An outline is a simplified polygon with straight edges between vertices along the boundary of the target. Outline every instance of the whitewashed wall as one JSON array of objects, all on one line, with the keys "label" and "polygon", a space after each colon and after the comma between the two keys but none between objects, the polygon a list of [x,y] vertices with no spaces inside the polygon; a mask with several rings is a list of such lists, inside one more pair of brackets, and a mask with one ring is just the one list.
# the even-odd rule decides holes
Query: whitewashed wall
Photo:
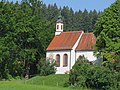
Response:
[{"label": "whitewashed wall", "polygon": [[84,55],[90,62],[92,61],[96,61],[98,59],[96,58],[98,57],[94,56],[93,51],[76,51],[76,61],[80,55]]},{"label": "whitewashed wall", "polygon": [[82,32],[79,37],[78,39],[72,48],[71,53],[71,68],[72,70],[72,66],[75,64],[76,58],[76,54],[75,50],[78,45],[81,38],[84,32],[82,30]]},{"label": "whitewashed wall", "polygon": [[[70,54],[70,50],[65,50],[67,51],[47,51],[46,54],[46,58],[48,58],[53,57],[51,58],[56,59],[56,55],[59,54],[60,56],[60,67],[57,67],[57,71],[56,74],[65,74],[65,72],[70,70],[70,57],[71,59]],[[67,67],[63,67],[63,58],[64,54],[67,54],[68,56],[68,66]]]},{"label": "whitewashed wall", "polygon": [[[75,62],[80,55],[84,55],[90,62],[98,62],[97,58],[98,57],[94,56],[93,51],[76,51],[76,52],[73,50],[66,50],[64,51],[47,51],[46,54],[46,58],[53,58],[55,60],[56,59],[56,55],[59,54],[60,56],[60,67],[57,67],[56,75],[57,74],[65,74],[65,72],[70,71],[71,68],[72,70],[72,66],[76,63]],[[63,67],[63,58],[64,54],[67,54],[68,56],[68,66],[67,67]]]}]

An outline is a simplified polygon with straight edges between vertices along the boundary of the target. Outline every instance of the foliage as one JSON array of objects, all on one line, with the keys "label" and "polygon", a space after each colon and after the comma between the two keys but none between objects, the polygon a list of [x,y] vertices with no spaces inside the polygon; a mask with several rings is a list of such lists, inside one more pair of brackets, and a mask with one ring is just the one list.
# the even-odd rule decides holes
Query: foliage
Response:
[{"label": "foliage", "polygon": [[[45,56],[45,50],[51,39],[53,34],[51,34],[52,30],[50,30],[54,27],[50,26],[50,22],[46,20],[43,16],[41,12],[37,13],[40,9],[40,5],[41,5],[39,1],[35,1],[35,2],[31,0],[31,2],[30,2],[23,0],[19,5],[17,1],[15,4],[13,3],[1,1],[0,4],[0,46],[0,76],[1,80],[3,78],[9,79],[8,78],[9,73],[12,77],[21,76],[25,76],[38,73],[37,72],[37,63],[40,59],[41,58]],[[35,9],[34,5],[38,5]]]},{"label": "foliage", "polygon": [[81,87],[86,88],[96,89],[105,90],[111,90],[113,89],[118,90],[119,88],[119,82],[118,77],[119,79],[119,73],[112,71],[108,68],[103,66],[97,65],[91,65],[90,63],[86,62],[81,62],[81,60],[78,60],[73,67],[70,72],[69,83],[68,81],[69,86],[73,86],[77,88]]},{"label": "foliage", "polygon": [[105,61],[103,64],[104,66],[109,68],[110,70],[120,73],[120,56],[116,56],[116,58],[113,62]]},{"label": "foliage", "polygon": [[116,0],[116,2],[112,4],[109,8],[105,9],[104,11],[98,19],[96,23],[94,32],[97,37],[96,47],[97,51],[99,51],[107,60],[112,61],[115,59],[116,55],[120,55],[120,0]]},{"label": "foliage", "polygon": [[84,11],[79,10],[79,11],[74,12],[73,9],[66,6],[65,8],[65,5],[61,11],[61,13],[64,18],[64,30],[67,31],[74,31],[78,30],[76,31],[83,30],[85,32],[92,32],[94,28],[94,26],[98,17],[99,17],[100,13],[99,13],[95,10],[89,12],[85,9]]},{"label": "foliage", "polygon": [[[111,78],[112,82],[111,80],[112,83],[109,83],[111,87],[111,85],[112,85],[111,89],[115,89],[116,90],[120,88],[120,78],[119,80],[120,76],[120,0],[116,0],[116,2],[112,4],[109,8],[105,9],[101,16],[98,19],[96,23],[94,32],[97,38],[96,46],[96,50],[100,53],[101,56],[103,56],[103,64],[105,68],[109,68],[109,71],[111,71],[108,76],[110,76],[108,77],[103,78],[105,79],[107,78],[109,82],[109,78],[110,77],[113,78],[113,81]],[[113,72],[113,77],[111,73]],[[106,82],[104,80],[102,81]],[[107,72],[103,72],[105,73]],[[102,74],[104,75],[106,74]]]},{"label": "foliage", "polygon": [[50,63],[50,60],[43,59],[47,61],[46,62],[41,68],[40,76],[41,75],[42,76],[46,76],[51,74],[55,74],[56,70],[55,65],[55,63],[53,59]]},{"label": "foliage", "polygon": [[84,11],[78,10],[80,11],[73,11],[73,9],[68,7],[69,6],[65,6],[62,8],[57,8],[59,7],[55,4],[52,5],[50,4],[47,6],[44,4],[41,10],[45,18],[47,18],[47,20],[51,21],[51,24],[54,25],[54,24],[56,21],[56,20],[60,13],[60,11],[63,18],[64,24],[64,31],[75,31],[84,30],[86,32],[92,32],[97,19],[101,13],[102,12],[98,12],[95,10],[92,11],[92,9],[89,13],[86,9]]},{"label": "foliage", "polygon": [[77,61],[84,62],[82,63],[86,62],[89,63],[88,59],[86,57],[85,58],[83,54],[82,56],[80,55],[77,60]]}]

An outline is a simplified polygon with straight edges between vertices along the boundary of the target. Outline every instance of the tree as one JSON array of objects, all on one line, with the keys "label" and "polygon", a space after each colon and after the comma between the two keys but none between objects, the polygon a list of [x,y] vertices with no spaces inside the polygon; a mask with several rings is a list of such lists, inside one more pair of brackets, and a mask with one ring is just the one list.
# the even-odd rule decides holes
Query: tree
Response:
[{"label": "tree", "polygon": [[[51,26],[51,22],[48,21],[44,18],[42,13],[37,11],[41,10],[40,9],[40,5],[42,5],[38,2],[40,1],[32,2],[32,5],[28,2],[24,0],[19,4],[16,2],[15,4],[7,2],[1,2],[0,5],[1,8],[0,9],[1,14],[0,17],[0,51],[0,68],[1,66],[0,73],[0,77],[3,78],[7,78],[7,74],[9,74],[13,76],[13,77],[20,76],[30,75],[37,74],[37,64],[40,59],[40,58],[45,57],[45,50],[51,39],[53,34],[51,34],[53,29],[53,26]],[[35,7],[32,6],[35,5]],[[34,10],[35,8],[35,12]]]},{"label": "tree", "polygon": [[69,7],[67,5],[66,7],[64,6],[61,12],[62,15],[64,19],[64,30],[66,31],[70,31],[70,27],[72,27],[70,25],[72,20],[70,15],[71,15]]},{"label": "tree", "polygon": [[119,73],[117,73],[113,71],[112,71],[108,68],[103,66],[97,65],[93,65],[88,62],[85,58],[84,56],[81,56],[76,62],[72,69],[70,70],[70,74],[68,84],[67,82],[68,86],[74,86],[76,88],[89,88],[95,90],[114,90],[112,89],[118,90],[119,88],[119,78],[118,80],[119,76],[120,78]]},{"label": "tree", "polygon": [[74,14],[73,21],[73,26],[75,27],[72,27],[76,30],[81,30],[82,28],[81,23],[82,25],[82,11],[80,9],[78,12],[77,10]]},{"label": "tree", "polygon": [[85,9],[82,15],[83,19],[82,17],[82,30],[85,30],[83,31],[88,32],[89,28],[90,30],[89,24],[90,26],[90,21],[88,20],[90,20],[88,11]]},{"label": "tree", "polygon": [[100,12],[98,14],[96,10],[92,10],[94,11],[90,11],[89,14],[89,19],[90,17],[89,23],[90,21],[89,26],[89,30],[87,31],[92,32],[93,32],[94,28],[95,28],[95,24],[97,20],[98,16],[99,18]]},{"label": "tree", "polygon": [[[117,0],[116,2],[112,4],[109,8],[105,9],[101,16],[98,19],[96,23],[94,32],[97,38],[96,46],[98,51],[101,52],[102,55],[106,57],[104,58],[109,58],[106,56],[110,56],[107,54],[113,54],[113,52],[115,56],[115,54],[120,55],[120,0]],[[114,57],[113,59],[115,59]]]}]

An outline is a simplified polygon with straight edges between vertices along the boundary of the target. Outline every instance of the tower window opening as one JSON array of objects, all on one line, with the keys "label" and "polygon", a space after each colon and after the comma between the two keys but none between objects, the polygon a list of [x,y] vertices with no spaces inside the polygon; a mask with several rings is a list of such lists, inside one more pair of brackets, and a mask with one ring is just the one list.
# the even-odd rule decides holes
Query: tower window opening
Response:
[{"label": "tower window opening", "polygon": [[63,29],[63,25],[61,25],[61,31]]},{"label": "tower window opening", "polygon": [[57,25],[57,29],[59,29],[59,25]]}]

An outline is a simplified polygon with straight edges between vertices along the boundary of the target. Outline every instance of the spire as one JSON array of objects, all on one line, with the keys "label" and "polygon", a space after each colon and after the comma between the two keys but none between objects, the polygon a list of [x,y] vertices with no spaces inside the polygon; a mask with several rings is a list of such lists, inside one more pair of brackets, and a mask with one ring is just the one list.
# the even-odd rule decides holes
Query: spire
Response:
[{"label": "spire", "polygon": [[61,11],[60,14],[57,19],[56,24],[56,30],[55,35],[60,35],[61,33],[62,31],[63,33],[63,22],[61,14]]},{"label": "spire", "polygon": [[57,22],[63,22],[61,14],[58,16]]}]

